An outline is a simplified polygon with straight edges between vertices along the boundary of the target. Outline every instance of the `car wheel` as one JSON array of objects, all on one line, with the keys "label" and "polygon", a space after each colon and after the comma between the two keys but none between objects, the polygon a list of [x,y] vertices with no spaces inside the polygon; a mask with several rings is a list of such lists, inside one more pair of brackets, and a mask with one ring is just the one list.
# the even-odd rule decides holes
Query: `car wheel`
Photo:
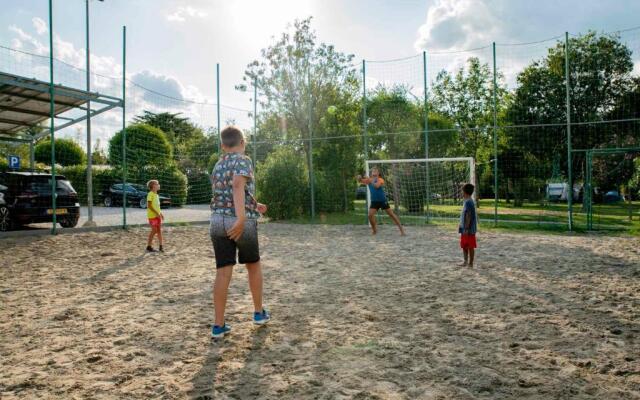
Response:
[{"label": "car wheel", "polygon": [[80,217],[67,217],[59,221],[60,225],[64,228],[72,228],[76,226],[78,222],[79,218]]},{"label": "car wheel", "polygon": [[10,218],[10,214],[9,209],[5,206],[0,206],[0,231],[9,231],[12,227],[12,222]]},{"label": "car wheel", "polygon": [[146,210],[147,206],[146,198],[141,198],[139,201],[139,207]]},{"label": "car wheel", "polygon": [[107,196],[108,197],[105,197],[103,202],[105,207],[112,207],[113,205],[113,201],[111,197]]}]

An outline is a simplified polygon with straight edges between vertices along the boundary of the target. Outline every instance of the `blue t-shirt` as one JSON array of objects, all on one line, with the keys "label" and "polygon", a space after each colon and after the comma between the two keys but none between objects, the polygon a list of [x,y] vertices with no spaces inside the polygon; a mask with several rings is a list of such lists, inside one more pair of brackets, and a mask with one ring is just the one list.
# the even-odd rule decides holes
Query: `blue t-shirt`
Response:
[{"label": "blue t-shirt", "polygon": [[477,230],[477,217],[476,213],[475,204],[472,198],[469,198],[464,200],[463,206],[460,217],[459,232],[461,235],[464,231],[465,223],[465,214],[468,212],[470,216],[470,221],[469,228],[467,234],[476,234]]},{"label": "blue t-shirt", "polygon": [[[385,181],[381,178],[374,178],[368,185],[370,193],[370,198],[371,202],[381,202],[386,203],[386,198],[385,193],[383,187]],[[382,184],[377,189],[374,185],[378,182]]]}]

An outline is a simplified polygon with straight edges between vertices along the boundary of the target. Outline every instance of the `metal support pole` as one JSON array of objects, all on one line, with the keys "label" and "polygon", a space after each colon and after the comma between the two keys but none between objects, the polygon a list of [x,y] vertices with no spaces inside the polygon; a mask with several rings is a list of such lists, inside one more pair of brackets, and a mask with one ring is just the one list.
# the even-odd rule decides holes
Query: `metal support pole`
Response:
[{"label": "metal support pole", "polygon": [[493,139],[494,173],[494,225],[497,226],[498,220],[498,167],[497,126],[497,78],[496,55],[496,43],[493,41],[493,113]]},{"label": "metal support pole", "polygon": [[56,201],[57,187],[55,161],[55,128],[54,124],[55,112],[55,103],[54,99],[55,95],[54,78],[54,64],[53,59],[54,55],[53,38],[53,13],[52,0],[49,0],[49,39],[50,53],[49,57],[50,77],[49,89],[50,93],[50,129],[51,151],[51,176],[52,216],[52,224],[51,233],[55,235],[56,233],[57,218]]},{"label": "metal support pole", "polygon": [[[86,133],[87,169],[86,175],[87,193],[87,215],[88,219],[84,226],[94,226],[96,225],[93,219],[93,197],[92,174],[92,155],[91,120],[91,102],[87,101]],[[91,89],[90,68],[90,27],[89,0],[85,0],[86,43],[86,89],[89,93]]]},{"label": "metal support pole", "polygon": [[217,105],[217,125],[218,145],[218,153],[221,153],[221,130],[220,107],[220,65],[218,62],[216,65],[216,95],[217,101],[216,99]]},{"label": "metal support pole", "polygon": [[257,109],[257,78],[254,78],[254,96],[253,125],[253,154],[254,174],[255,174],[257,166]]},{"label": "metal support pole", "polygon": [[568,184],[567,198],[568,202],[568,228],[571,232],[573,228],[573,212],[572,208],[573,196],[572,157],[571,125],[570,92],[569,58],[569,37],[568,32],[565,32],[565,75],[566,97],[566,118],[567,140],[567,162]]},{"label": "metal support pole", "polygon": [[[425,152],[425,158],[429,160],[429,143],[428,120],[429,116],[428,95],[427,61],[426,51],[423,51],[423,78],[424,100],[424,130]],[[430,223],[430,203],[431,199],[430,188],[430,170],[428,161],[425,165],[426,169],[426,223]]]},{"label": "metal support pole", "polygon": [[[366,176],[369,176],[368,153],[368,146],[367,123],[367,106],[366,83],[366,62],[363,58],[362,63],[362,81],[363,93],[362,97],[363,119],[363,142],[364,150],[363,154],[365,162],[366,170]],[[367,199],[367,206],[365,210],[366,215],[368,211],[368,207],[370,203],[370,195],[368,187],[366,191]],[[366,218],[366,223],[368,226],[369,222],[368,217],[364,217]]]},{"label": "metal support pole", "polygon": [[123,26],[122,33],[122,60],[123,64],[122,75],[122,149],[123,181],[122,185],[123,195],[123,203],[122,207],[123,213],[123,229],[126,229],[127,225],[126,214],[126,206],[127,202],[126,193],[127,169],[126,150],[126,77],[126,26]]},{"label": "metal support pole", "polygon": [[584,201],[586,205],[587,219],[587,230],[591,231],[593,228],[593,208],[592,195],[593,191],[592,180],[592,165],[593,155],[592,151],[586,151],[586,172],[585,177],[586,182],[584,190]]},{"label": "metal support pole", "polygon": [[311,206],[311,217],[312,221],[315,220],[315,192],[313,162],[313,141],[312,120],[313,116],[312,95],[311,79],[310,74],[310,69],[307,70],[307,74],[308,92],[309,90],[308,99],[309,104],[308,107],[308,119],[309,141],[309,180],[310,184]]},{"label": "metal support pole", "polygon": [[29,143],[29,152],[30,158],[29,156],[30,165],[30,169],[33,171],[35,168],[35,151],[34,140],[33,137]]}]

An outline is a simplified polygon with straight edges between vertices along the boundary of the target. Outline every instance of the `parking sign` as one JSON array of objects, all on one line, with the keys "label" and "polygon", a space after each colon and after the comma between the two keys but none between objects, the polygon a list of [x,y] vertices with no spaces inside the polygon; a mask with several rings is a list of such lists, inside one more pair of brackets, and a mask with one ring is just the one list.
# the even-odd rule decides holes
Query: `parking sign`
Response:
[{"label": "parking sign", "polygon": [[20,167],[20,157],[18,156],[12,155],[8,157],[8,160],[9,168],[14,169],[19,169]]}]

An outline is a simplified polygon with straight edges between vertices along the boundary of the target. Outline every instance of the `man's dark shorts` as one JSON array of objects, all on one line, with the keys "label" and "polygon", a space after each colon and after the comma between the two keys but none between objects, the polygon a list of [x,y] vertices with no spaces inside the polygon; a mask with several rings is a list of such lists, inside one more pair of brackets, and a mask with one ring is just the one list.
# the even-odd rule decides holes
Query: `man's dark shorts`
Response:
[{"label": "man's dark shorts", "polygon": [[237,219],[234,217],[212,214],[210,221],[210,235],[214,249],[216,261],[216,268],[220,268],[237,264],[235,263],[245,264],[258,262],[260,258],[257,229],[257,220],[253,219],[247,219],[245,223],[245,227],[241,238],[237,241],[231,240],[227,233],[235,223]]},{"label": "man's dark shorts", "polygon": [[378,209],[386,210],[390,208],[389,204],[385,201],[386,202],[376,201],[372,201],[370,205],[370,209],[380,210]]}]

